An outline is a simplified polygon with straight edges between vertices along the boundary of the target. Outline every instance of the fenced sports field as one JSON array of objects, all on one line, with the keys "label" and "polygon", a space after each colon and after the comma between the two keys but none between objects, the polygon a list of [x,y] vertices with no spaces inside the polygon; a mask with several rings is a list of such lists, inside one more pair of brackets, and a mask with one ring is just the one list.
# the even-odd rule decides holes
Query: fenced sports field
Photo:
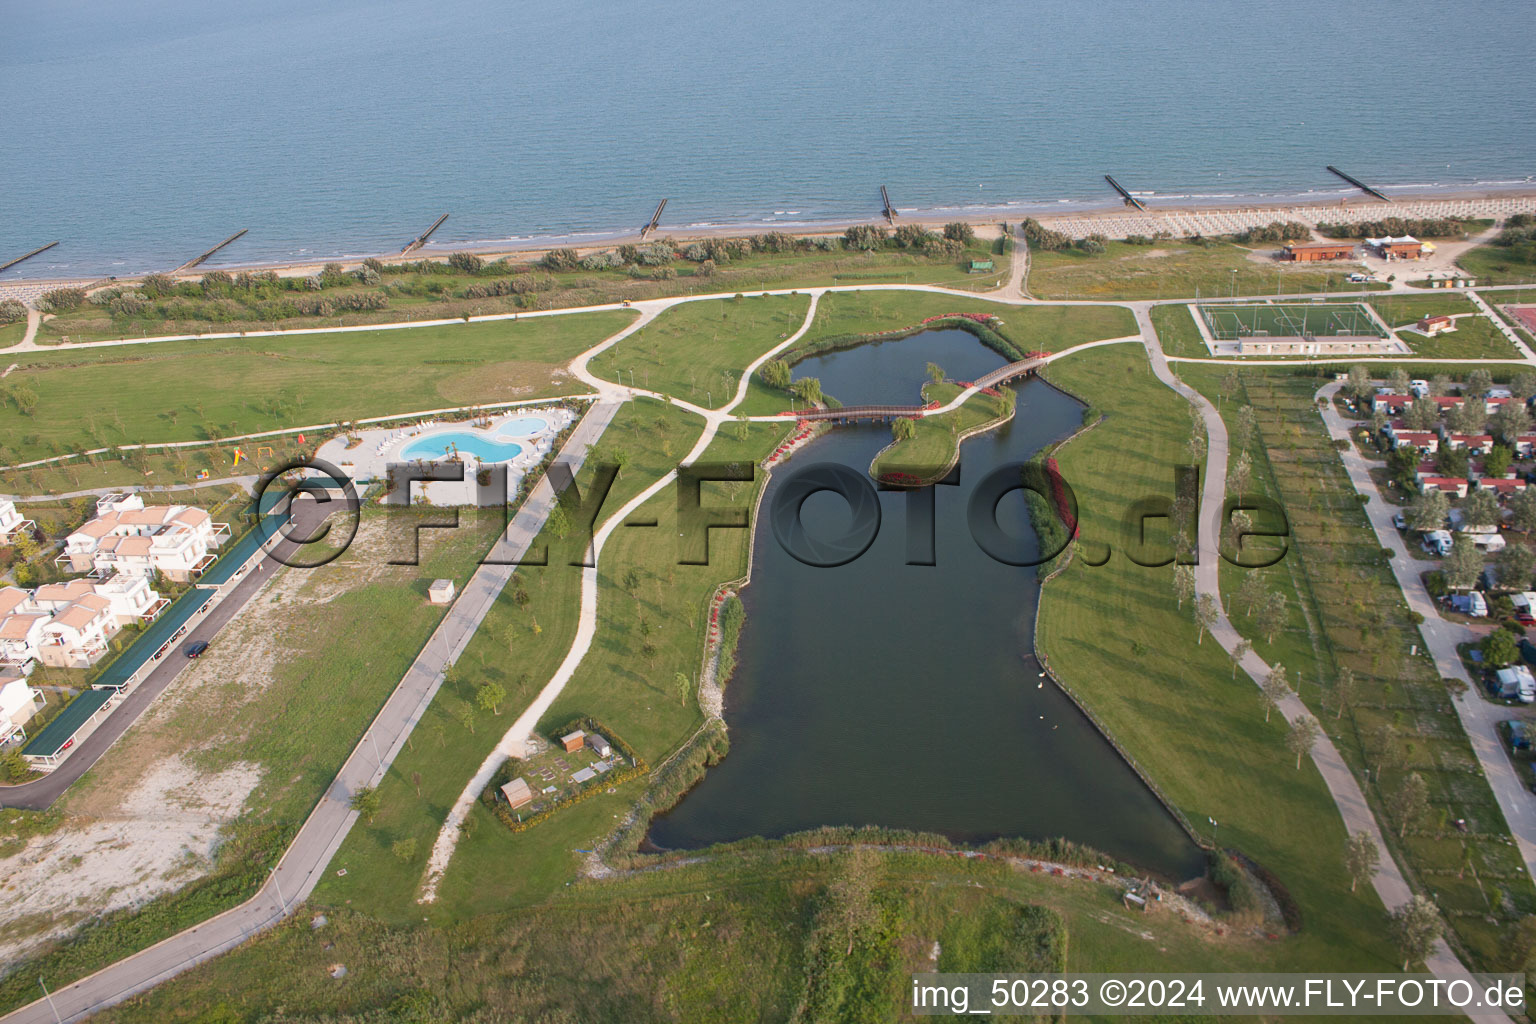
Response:
[{"label": "fenced sports field", "polygon": [[1196,307],[1211,337],[1220,342],[1253,338],[1318,340],[1348,337],[1386,338],[1387,333],[1376,318],[1360,303],[1312,303],[1278,304],[1261,303],[1244,305],[1220,304],[1202,304]]}]

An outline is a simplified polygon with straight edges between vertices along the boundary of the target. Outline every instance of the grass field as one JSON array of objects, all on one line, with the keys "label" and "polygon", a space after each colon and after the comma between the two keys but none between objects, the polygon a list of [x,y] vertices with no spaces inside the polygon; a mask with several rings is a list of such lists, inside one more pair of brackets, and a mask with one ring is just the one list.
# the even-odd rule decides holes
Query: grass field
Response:
[{"label": "grass field", "polygon": [[684,303],[668,309],[647,326],[589,362],[590,371],[603,379],[633,384],[708,408],[721,408],[733,398],[742,373],[749,364],[800,328],[809,305],[809,296],[756,296]]},{"label": "grass field", "polygon": [[1442,291],[1423,295],[1409,295],[1397,294],[1374,297],[1368,300],[1386,323],[1394,328],[1399,328],[1412,325],[1425,316],[1456,315],[1477,312],[1477,307],[1463,294]]},{"label": "grass field", "polygon": [[[1172,495],[1174,466],[1183,462],[1190,422],[1187,403],[1153,378],[1141,348],[1129,345],[1102,349],[1051,364],[1046,378],[1107,413],[1108,418],[1056,452],[1063,475],[1077,491],[1082,530],[1075,558],[1062,575],[1046,584],[1041,599],[1037,641],[1058,676],[1082,699],[1190,821],[1220,821],[1220,841],[1270,869],[1289,890],[1304,918],[1301,932],[1269,947],[1267,970],[1305,965],[1388,970],[1394,959],[1384,934],[1384,913],[1372,890],[1351,893],[1342,858],[1346,830],[1311,762],[1299,769],[1284,745],[1285,728],[1266,718],[1257,688],[1247,680],[1234,680],[1228,657],[1215,642],[1198,643],[1190,606],[1176,607],[1172,566],[1144,568],[1127,559],[1121,522],[1134,501],[1148,495]],[[1085,552],[1097,562],[1106,543],[1115,549],[1106,565],[1089,566]]]},{"label": "grass field", "polygon": [[[968,433],[1002,421],[1008,415],[1009,407],[1003,398],[978,393],[959,408],[937,416],[930,416],[914,421],[915,433],[908,439],[896,441],[878,453],[869,469],[876,478],[887,472],[901,472],[926,480],[937,476],[955,459],[962,437]],[[949,403],[963,390],[956,384],[947,381],[939,383],[928,382],[922,389],[925,402]]]},{"label": "grass field", "polygon": [[18,344],[24,339],[27,327],[25,320],[0,326],[0,348],[6,348]]},{"label": "grass field", "polygon": [[1512,248],[1488,244],[1473,247],[1462,253],[1457,259],[1457,264],[1483,286],[1523,284],[1536,284],[1536,262],[1525,259]]},{"label": "grass field", "polygon": [[571,358],[631,323],[635,313],[606,312],[525,320],[373,332],[169,343],[27,354],[3,383],[11,396],[24,387],[36,395],[36,412],[23,416],[14,400],[0,403],[0,437],[6,438],[8,460],[24,461],[62,452],[119,444],[195,440],[348,419],[543,396],[581,393],[587,389],[561,369]]},{"label": "grass field", "polygon": [[1250,250],[1233,244],[1214,242],[1204,247],[1177,241],[1160,241],[1147,247],[1109,240],[1102,255],[1072,249],[1053,252],[1032,249],[1026,285],[1031,295],[1044,299],[1135,299],[1214,298],[1232,295],[1270,295],[1344,290],[1348,269],[1322,270],[1296,267],[1274,261],[1250,259]]},{"label": "grass field", "polygon": [[1010,306],[978,299],[959,299],[949,296],[917,292],[870,291],[830,293],[820,300],[814,322],[797,347],[813,346],[824,341],[915,326],[928,317],[961,312],[992,314],[1004,320],[997,331],[1024,351],[1036,350],[1059,351],[1089,341],[1137,334],[1134,317],[1128,309],[1106,306]]},{"label": "grass field", "polygon": [[1397,336],[1407,342],[1417,355],[1428,358],[1520,359],[1518,350],[1486,316],[1478,315],[1456,319],[1456,331],[1427,337],[1412,331],[1400,331]]},{"label": "grass field", "polygon": [[[1279,565],[1262,571],[1267,587],[1286,593],[1288,622],[1272,644],[1259,631],[1255,618],[1235,594],[1245,570],[1223,565],[1223,587],[1235,623],[1267,661],[1277,659],[1303,680],[1299,690],[1346,759],[1359,770],[1380,821],[1401,825],[1382,810],[1409,770],[1419,772],[1430,784],[1432,812],[1423,820],[1408,823],[1407,838],[1397,842],[1399,860],[1445,912],[1463,947],[1485,968],[1498,964],[1506,929],[1536,906],[1536,892],[1507,840],[1507,824],[1485,783],[1437,672],[1425,656],[1409,657],[1410,646],[1424,644],[1328,436],[1312,406],[1312,394],[1323,381],[1275,371],[1241,370],[1241,393],[1223,398],[1223,412],[1230,427],[1241,404],[1253,405],[1259,429],[1250,450],[1254,467],[1252,488],[1281,501],[1288,510],[1294,548]],[[1324,704],[1343,665],[1362,682],[1358,708],[1341,716]],[[1219,397],[1221,367],[1181,367],[1181,375],[1214,401]],[[1401,753],[1367,781],[1362,768],[1381,764],[1382,726],[1391,726]],[[1470,833],[1463,836],[1441,823],[1440,818],[1468,820]],[[1472,849],[1474,872],[1460,870],[1463,845]]]},{"label": "grass field", "polygon": [[[562,888],[545,903],[513,914],[490,913],[444,926],[389,926],[348,911],[329,912],[330,924],[313,932],[304,918],[99,1017],[110,1024],[173,1020],[258,1020],[280,1011],[289,1020],[532,1021],[718,1022],[791,1020],[803,996],[838,858],[775,847],[767,851],[713,856],[694,864]],[[911,972],[934,969],[929,952],[939,942],[941,970],[1144,970],[1149,954],[1172,969],[1261,970],[1276,946],[1256,939],[1212,936],[1158,909],[1147,915],[1126,911],[1105,887],[1043,876],[992,862],[889,853],[878,861],[877,928],[847,960],[838,955],[828,975],[856,972],[841,1012],[823,1018],[868,1023],[903,1020]],[[1010,947],[1007,936],[1044,936],[1022,926],[1021,911],[1031,905],[1059,915],[1058,960],[1035,960],[1044,942]],[[347,964],[349,976],[338,984],[325,971],[333,963]]]},{"label": "grass field", "polygon": [[1210,353],[1187,305],[1180,303],[1159,305],[1152,308],[1150,315],[1165,355],[1195,358],[1210,358]]},{"label": "grass field", "polygon": [[[631,276],[629,269],[549,271],[538,268],[518,274],[534,288],[525,294],[472,297],[471,288],[507,282],[509,274],[468,275],[436,263],[433,273],[388,270],[378,285],[351,283],[327,288],[317,296],[339,305],[356,296],[384,295],[388,306],[376,310],[304,316],[264,315],[263,310],[289,302],[296,293],[277,292],[245,302],[232,300],[243,293],[212,300],[200,297],[162,300],[142,316],[113,319],[103,307],[90,303],[44,322],[36,339],[40,345],[90,341],[275,329],[299,329],[458,318],[523,310],[568,308],[681,295],[714,294],[858,283],[937,284],[964,290],[989,290],[1006,282],[1010,257],[1000,240],[977,239],[957,260],[926,256],[909,250],[885,249],[865,253],[838,249],[755,254],[721,263],[707,276],[698,264],[685,260]],[[993,273],[970,274],[967,266],[974,259],[995,261]]]},{"label": "grass field", "polygon": [[[344,878],[329,874],[317,889],[315,900],[335,906],[351,905],[393,922],[419,918],[414,898],[431,847],[446,813],[480,763],[563,660],[575,635],[581,571],[569,561],[580,556],[575,532],[562,540],[546,528],[538,542],[549,547],[548,567],[521,566],[497,601],[416,728],[410,747],[398,758],[379,790],[383,807],[373,824],[361,824],[348,835],[334,862],[350,872]],[[702,423],[696,417],[653,400],[639,399],[622,407],[601,443],[625,448],[631,458],[602,506],[606,516],[676,466],[676,459],[694,443]],[[519,871],[476,870],[471,841],[463,843],[453,871],[467,870],[481,889],[481,899],[498,906],[517,905],[542,897],[571,876],[570,831],[610,800],[589,801],[517,839],[537,852],[521,855]],[[490,682],[502,686],[507,695],[500,717],[476,708],[477,688]],[[392,845],[401,841],[416,840],[415,856],[404,860],[391,854]],[[479,806],[471,821],[487,829],[505,829]],[[585,495],[594,470],[586,465],[576,479]],[[522,607],[513,598],[519,589],[529,596]]]},{"label": "grass field", "polygon": [[244,814],[227,828],[227,840],[209,872],[133,911],[113,913],[88,925],[76,936],[0,979],[0,1009],[35,999],[35,976],[41,972],[59,986],[238,903],[254,892],[444,613],[425,599],[430,580],[444,576],[462,583],[494,537],[500,517],[464,518],[461,530],[428,532],[420,567],[383,564],[409,536],[408,521],[370,515],[355,544],[340,559],[316,570],[287,570],[255,600],[267,606],[236,621],[197,666],[204,678],[195,686],[183,679],[175,703],[155,705],[65,797],[65,815],[110,814],[144,771],[165,758],[178,756],[201,772],[219,772],[237,763],[261,766],[261,778]]}]

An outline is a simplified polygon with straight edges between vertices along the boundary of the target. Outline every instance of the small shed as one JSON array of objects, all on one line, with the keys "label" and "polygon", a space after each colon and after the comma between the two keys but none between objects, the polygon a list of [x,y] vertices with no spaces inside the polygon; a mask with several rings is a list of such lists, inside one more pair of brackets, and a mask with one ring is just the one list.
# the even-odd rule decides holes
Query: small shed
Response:
[{"label": "small shed", "polygon": [[431,603],[440,605],[449,603],[453,599],[455,592],[455,585],[451,579],[437,579],[429,586],[428,595]]},{"label": "small shed", "polygon": [[517,777],[501,787],[501,792],[513,809],[519,808],[533,801],[533,793],[529,785],[523,777]]},{"label": "small shed", "polygon": [[581,750],[585,744],[586,734],[581,730],[577,730],[560,738],[565,752],[575,752]]},{"label": "small shed", "polygon": [[989,273],[993,271],[995,267],[994,261],[990,260],[971,260],[969,267],[969,273]]},{"label": "small shed", "polygon": [[1432,336],[1450,330],[1454,330],[1454,322],[1451,316],[1445,315],[1438,315],[1430,316],[1426,315],[1418,322],[1417,328],[1421,333]]},{"label": "small shed", "polygon": [[586,742],[600,758],[607,758],[611,756],[613,751],[611,745],[605,738],[598,734],[588,734],[586,737]]}]

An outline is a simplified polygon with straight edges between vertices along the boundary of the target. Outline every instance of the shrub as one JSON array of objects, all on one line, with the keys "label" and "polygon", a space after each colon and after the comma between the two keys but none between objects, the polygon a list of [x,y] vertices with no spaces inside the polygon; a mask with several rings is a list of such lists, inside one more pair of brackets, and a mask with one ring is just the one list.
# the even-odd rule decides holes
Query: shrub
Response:
[{"label": "shrub", "polygon": [[975,239],[975,232],[970,224],[963,222],[951,222],[944,225],[942,235],[945,239],[958,242],[965,246],[972,244]]},{"label": "shrub", "polygon": [[1069,236],[1061,232],[1047,229],[1033,218],[1026,218],[1022,225],[1025,238],[1029,244],[1043,251],[1057,251],[1067,248],[1072,244]]},{"label": "shrub", "polygon": [[0,323],[12,323],[26,320],[28,313],[27,307],[21,301],[13,299],[0,300]]},{"label": "shrub", "polygon": [[148,299],[134,292],[125,292],[110,301],[108,308],[109,314],[115,318],[130,318],[142,315],[150,309],[152,304]]},{"label": "shrub", "polygon": [[888,235],[885,229],[875,225],[854,225],[844,232],[843,241],[845,248],[854,251],[870,251],[880,248]]},{"label": "shrub", "polygon": [[540,262],[542,266],[551,271],[559,271],[575,269],[579,266],[579,258],[576,250],[569,248],[561,248],[552,250],[544,255]]},{"label": "shrub", "polygon": [[41,311],[56,313],[66,312],[76,309],[85,302],[86,295],[83,289],[68,287],[53,289],[42,294],[38,300],[38,307]]},{"label": "shrub", "polygon": [[140,290],[147,298],[154,299],[166,297],[176,293],[176,282],[167,274],[157,273],[146,276],[140,284]]},{"label": "shrub", "polygon": [[454,252],[448,256],[447,262],[449,266],[463,273],[477,275],[483,270],[484,262],[480,256],[467,252]]}]

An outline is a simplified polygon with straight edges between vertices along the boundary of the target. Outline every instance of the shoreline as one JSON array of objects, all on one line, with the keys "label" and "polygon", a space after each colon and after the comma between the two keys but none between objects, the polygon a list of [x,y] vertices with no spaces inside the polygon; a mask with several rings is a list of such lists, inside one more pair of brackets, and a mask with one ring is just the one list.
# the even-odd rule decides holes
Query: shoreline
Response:
[{"label": "shoreline", "polygon": [[[899,207],[895,223],[933,228],[957,221],[971,224],[984,237],[997,237],[1001,225],[1032,217],[1050,228],[1062,222],[1105,228],[1111,238],[1118,219],[1184,219],[1203,216],[1283,218],[1288,212],[1322,221],[1321,211],[1333,210],[1353,221],[1392,216],[1423,216],[1422,207],[1445,204],[1527,203],[1536,208],[1536,182],[1447,186],[1377,186],[1387,193],[1397,192],[1392,203],[1385,203],[1353,188],[1286,194],[1241,195],[1131,192],[1148,207],[1144,213],[1111,195],[1090,199],[1025,200],[1003,204],[918,208],[903,216]],[[210,261],[189,271],[144,269],[68,275],[28,276],[26,262],[0,273],[0,295],[10,289],[140,280],[151,273],[166,273],[181,279],[196,279],[208,271],[273,271],[285,276],[314,273],[329,262],[353,269],[370,257],[389,262],[444,260],[454,252],[470,252],[486,258],[533,259],[556,248],[572,248],[584,253],[642,242],[638,228],[584,231],[449,242],[432,241],[407,256],[396,250],[228,262]],[[781,220],[774,217],[658,225],[651,239],[671,238],[679,242],[780,232],[796,237],[838,234],[855,225],[883,223],[884,217],[872,208],[869,216],[805,220]]]}]

